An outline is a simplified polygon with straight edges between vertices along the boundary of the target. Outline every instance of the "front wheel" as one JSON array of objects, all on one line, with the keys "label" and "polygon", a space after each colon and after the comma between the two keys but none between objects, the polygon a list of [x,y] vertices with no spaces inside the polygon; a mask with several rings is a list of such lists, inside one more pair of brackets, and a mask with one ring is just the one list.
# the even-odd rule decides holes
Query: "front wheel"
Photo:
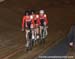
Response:
[{"label": "front wheel", "polygon": [[32,48],[32,41],[31,43],[32,34],[30,30],[26,35],[27,35],[26,40],[27,44],[26,42],[26,48],[27,50],[31,50]]},{"label": "front wheel", "polygon": [[41,29],[40,37],[39,42],[41,45],[45,44],[44,32],[44,29]]}]

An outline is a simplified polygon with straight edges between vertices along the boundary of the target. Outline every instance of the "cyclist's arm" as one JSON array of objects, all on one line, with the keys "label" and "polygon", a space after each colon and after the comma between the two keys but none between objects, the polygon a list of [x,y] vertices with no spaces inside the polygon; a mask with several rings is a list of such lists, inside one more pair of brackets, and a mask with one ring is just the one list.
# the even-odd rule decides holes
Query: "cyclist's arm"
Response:
[{"label": "cyclist's arm", "polygon": [[22,20],[22,28],[24,28],[25,19],[25,15]]}]

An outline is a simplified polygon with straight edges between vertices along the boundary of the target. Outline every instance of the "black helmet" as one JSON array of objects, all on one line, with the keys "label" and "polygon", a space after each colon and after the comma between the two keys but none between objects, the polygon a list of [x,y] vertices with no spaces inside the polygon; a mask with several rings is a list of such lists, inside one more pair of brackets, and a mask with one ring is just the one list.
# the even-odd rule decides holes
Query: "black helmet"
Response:
[{"label": "black helmet", "polygon": [[26,10],[24,15],[30,15],[30,14],[29,10]]},{"label": "black helmet", "polygon": [[35,14],[35,10],[30,10],[30,14]]}]

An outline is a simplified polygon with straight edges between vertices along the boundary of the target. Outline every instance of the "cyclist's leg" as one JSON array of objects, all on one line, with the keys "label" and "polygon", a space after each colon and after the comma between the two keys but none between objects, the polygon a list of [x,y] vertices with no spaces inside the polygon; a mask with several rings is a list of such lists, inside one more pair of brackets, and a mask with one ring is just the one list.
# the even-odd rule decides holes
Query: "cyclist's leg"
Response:
[{"label": "cyclist's leg", "polygon": [[47,24],[45,27],[46,37],[48,35],[47,26],[48,28]]},{"label": "cyclist's leg", "polygon": [[43,21],[41,21],[40,28],[40,41],[39,39],[40,43],[41,44],[42,44],[43,36],[43,24],[44,26]]},{"label": "cyclist's leg", "polygon": [[45,28],[46,30],[44,23],[43,25],[42,28],[43,26],[42,31],[42,43],[45,44],[45,37],[46,33],[44,32],[46,32]]},{"label": "cyclist's leg", "polygon": [[43,38],[42,31],[43,27],[41,25],[40,28],[40,36],[39,43],[42,44],[42,36]]},{"label": "cyclist's leg", "polygon": [[26,28],[26,39],[28,39],[28,30]]},{"label": "cyclist's leg", "polygon": [[47,38],[46,37],[46,27],[44,25],[43,30],[43,39]]},{"label": "cyclist's leg", "polygon": [[36,27],[34,30],[35,40],[37,39],[36,36],[37,36],[36,33],[37,35]]},{"label": "cyclist's leg", "polygon": [[36,38],[39,39],[39,34],[40,36],[39,32],[40,34],[39,29],[39,27],[37,27],[36,30]]},{"label": "cyclist's leg", "polygon": [[32,36],[31,40],[32,42],[32,46],[36,45],[35,44],[35,36],[34,29],[32,29]]},{"label": "cyclist's leg", "polygon": [[26,49],[28,52],[29,48],[29,43],[30,45],[29,37],[28,32],[29,34],[29,30],[27,28],[26,33]]},{"label": "cyclist's leg", "polygon": [[42,38],[42,26],[40,26],[40,38]]},{"label": "cyclist's leg", "polygon": [[26,36],[27,44],[26,45],[28,51],[30,47],[30,36],[31,38],[30,33],[30,23],[28,21],[27,25],[26,30],[27,28],[26,32]]}]

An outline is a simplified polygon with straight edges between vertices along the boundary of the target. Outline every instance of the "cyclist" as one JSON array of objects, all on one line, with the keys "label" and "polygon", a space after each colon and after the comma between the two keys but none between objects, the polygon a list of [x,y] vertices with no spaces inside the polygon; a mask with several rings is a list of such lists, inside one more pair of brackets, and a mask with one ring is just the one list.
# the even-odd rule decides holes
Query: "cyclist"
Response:
[{"label": "cyclist", "polygon": [[[42,34],[42,29],[45,29],[44,26],[47,26],[48,22],[47,15],[46,15],[44,10],[40,10],[39,13],[40,25],[40,34]],[[47,28],[46,30],[46,37],[48,35]],[[45,38],[45,36],[42,36],[42,38]]]},{"label": "cyclist", "polygon": [[[24,31],[25,29],[26,35],[26,40],[27,44],[26,42],[26,47],[29,48],[31,41],[30,43],[31,39],[30,41],[31,35],[31,26],[33,22],[32,18],[31,20],[32,17],[30,15],[30,11],[28,9],[26,12],[25,10],[25,15],[23,16],[22,23],[22,31]],[[29,37],[28,38],[28,36],[29,36]]]}]

